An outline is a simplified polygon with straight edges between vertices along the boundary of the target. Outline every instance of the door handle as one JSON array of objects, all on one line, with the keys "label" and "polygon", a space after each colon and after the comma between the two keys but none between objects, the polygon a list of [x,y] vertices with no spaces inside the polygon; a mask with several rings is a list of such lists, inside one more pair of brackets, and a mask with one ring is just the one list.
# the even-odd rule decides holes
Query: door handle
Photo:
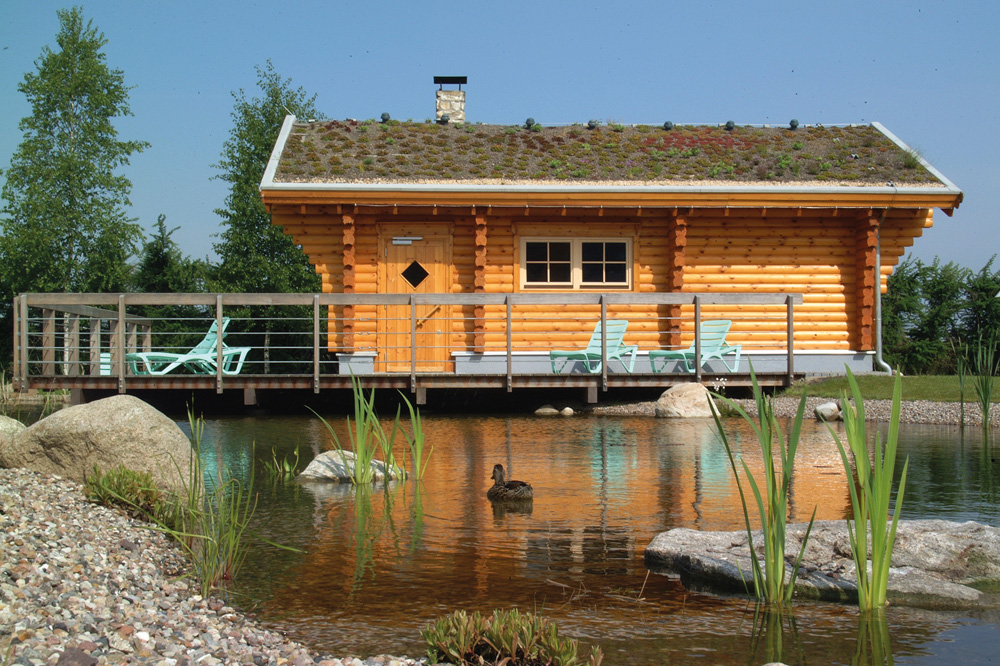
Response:
[{"label": "door handle", "polygon": [[419,319],[416,323],[417,326],[421,326],[436,313],[440,309],[441,305],[435,305],[434,308],[423,317]]}]

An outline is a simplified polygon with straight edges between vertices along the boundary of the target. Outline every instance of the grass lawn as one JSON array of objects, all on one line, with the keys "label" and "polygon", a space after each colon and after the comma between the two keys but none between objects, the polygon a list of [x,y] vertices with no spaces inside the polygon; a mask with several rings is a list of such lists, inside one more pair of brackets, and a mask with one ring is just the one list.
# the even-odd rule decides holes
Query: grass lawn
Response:
[{"label": "grass lawn", "polygon": [[[904,401],[925,400],[943,402],[959,402],[960,396],[958,376],[904,376],[902,382],[902,397]],[[783,395],[799,396],[804,393],[809,396],[837,398],[850,389],[846,376],[833,376],[829,377],[798,382],[785,391]],[[891,399],[894,379],[886,374],[856,375],[863,396],[866,400]],[[965,402],[976,402],[975,390],[972,376],[966,378],[965,395]],[[1000,402],[1000,381],[992,392],[992,402]]]}]

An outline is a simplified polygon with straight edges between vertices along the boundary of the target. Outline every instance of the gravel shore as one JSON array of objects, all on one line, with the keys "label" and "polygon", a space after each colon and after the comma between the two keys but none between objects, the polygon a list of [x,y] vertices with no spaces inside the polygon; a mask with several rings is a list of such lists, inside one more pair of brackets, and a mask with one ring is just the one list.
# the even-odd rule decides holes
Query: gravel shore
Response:
[{"label": "gravel shore", "polygon": [[400,666],[424,662],[388,656],[360,659],[316,654],[274,632],[264,629],[255,621],[214,598],[202,599],[193,583],[181,577],[188,567],[180,550],[168,538],[119,512],[85,501],[80,484],[19,469],[0,469],[0,664],[27,666],[85,666],[97,664],[148,664],[158,666],[241,664],[257,666]]},{"label": "gravel shore", "polygon": [[[914,424],[961,425],[961,404],[955,402],[909,401],[901,403],[900,422]],[[599,406],[589,409],[589,413],[600,415],[620,415],[653,416],[655,412],[655,401],[645,402],[613,404]],[[866,421],[889,422],[891,412],[892,400],[865,400]],[[773,400],[776,415],[784,417],[794,417],[800,398],[790,397],[780,397]],[[977,404],[965,403],[965,424],[969,426],[978,426],[981,422],[981,412]],[[806,402],[806,418],[813,418],[815,407],[832,399],[811,397]],[[752,416],[756,416],[756,405],[752,399],[740,399],[735,401]],[[991,410],[991,425],[996,426],[1000,425],[1000,410]]]}]

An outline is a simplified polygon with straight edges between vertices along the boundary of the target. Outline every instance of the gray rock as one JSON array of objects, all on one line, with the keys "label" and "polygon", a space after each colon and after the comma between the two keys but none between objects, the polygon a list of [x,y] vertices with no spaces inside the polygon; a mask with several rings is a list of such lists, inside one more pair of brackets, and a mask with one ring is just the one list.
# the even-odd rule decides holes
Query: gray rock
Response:
[{"label": "gray rock", "polygon": [[121,465],[134,470],[151,472],[155,482],[162,487],[178,489],[189,479],[191,452],[190,441],[173,420],[133,395],[119,395],[59,410],[22,431],[9,445],[0,449],[0,467],[21,467],[42,473],[60,475],[81,483],[97,467],[105,471]]},{"label": "gray rock", "polygon": [[560,415],[567,416],[572,416],[576,413],[575,412],[572,408],[567,406],[560,410]]},{"label": "gray rock", "polygon": [[[353,451],[330,450],[321,453],[312,460],[306,468],[299,474],[298,479],[305,481],[333,481],[345,483],[350,483],[353,477],[355,468],[355,455]],[[372,460],[371,465],[374,471],[373,481],[378,482],[385,481],[387,474],[387,466],[382,460]],[[394,465],[388,472],[389,481],[406,477],[405,472]]]},{"label": "gray rock", "polygon": [[72,647],[68,647],[62,653],[56,662],[56,666],[97,666],[98,660],[80,649]]},{"label": "gray rock", "polygon": [[547,404],[540,407],[534,411],[534,415],[541,416],[549,416],[558,415],[560,412],[556,408],[549,404]]},{"label": "gray rock", "polygon": [[830,422],[838,420],[841,418],[841,410],[836,402],[825,402],[816,406],[814,410],[814,414],[817,420]]},{"label": "gray rock", "polygon": [[655,416],[663,418],[711,418],[717,409],[708,390],[699,383],[692,382],[673,386],[664,392],[657,401],[655,409]]},{"label": "gray rock", "polygon": [[0,447],[2,447],[10,440],[22,431],[26,429],[26,426],[17,420],[0,414]]},{"label": "gray rock", "polygon": [[[966,608],[997,605],[1000,601],[996,596],[983,594],[977,587],[1000,582],[1000,529],[972,522],[958,523],[940,520],[900,521],[890,570],[887,596],[890,603],[928,608]],[[746,532],[702,532],[681,528],[658,534],[645,551],[645,564],[654,571],[678,574],[686,585],[720,591],[743,592],[752,584],[752,568]],[[795,586],[797,597],[850,602],[857,600],[856,577],[845,521],[818,521],[813,527]],[[786,536],[787,578],[791,575],[791,563],[798,554],[807,526],[803,524],[788,525]],[[754,532],[754,541],[760,551],[761,532]]]}]

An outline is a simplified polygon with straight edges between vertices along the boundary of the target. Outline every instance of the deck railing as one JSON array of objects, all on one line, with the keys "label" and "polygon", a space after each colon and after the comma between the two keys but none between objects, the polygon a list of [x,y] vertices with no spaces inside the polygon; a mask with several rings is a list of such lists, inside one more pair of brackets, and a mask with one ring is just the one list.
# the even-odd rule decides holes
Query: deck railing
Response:
[{"label": "deck railing", "polygon": [[[667,293],[615,293],[411,294],[24,294],[14,299],[15,327],[14,384],[23,391],[37,378],[50,379],[49,386],[108,386],[114,380],[120,392],[129,386],[154,384],[134,370],[129,354],[152,350],[183,353],[204,337],[212,322],[226,334],[215,341],[219,352],[225,347],[246,347],[251,350],[238,378],[226,374],[221,363],[214,371],[214,386],[220,393],[225,385],[249,387],[248,378],[273,378],[258,385],[278,386],[274,378],[308,378],[317,393],[326,378],[357,374],[408,380],[409,388],[416,393],[420,378],[460,375],[493,377],[510,391],[519,378],[552,376],[548,353],[556,345],[550,341],[556,333],[575,329],[582,349],[597,319],[636,317],[628,335],[640,338],[640,363],[631,376],[634,384],[644,377],[653,385],[651,369],[642,354],[654,348],[700,346],[699,330],[705,307],[715,319],[728,307],[745,356],[764,349],[782,356],[782,373],[790,383],[794,373],[794,306],[803,302],[801,294],[713,294]],[[627,382],[623,368],[604,362],[599,373],[593,376],[578,368],[574,378],[597,379],[605,391],[610,382]],[[580,311],[592,313],[586,323],[580,324]],[[693,378],[702,381],[704,369],[697,367]],[[775,350],[775,336],[784,340],[783,349]],[[430,317],[439,317],[434,327],[424,326]]]}]

